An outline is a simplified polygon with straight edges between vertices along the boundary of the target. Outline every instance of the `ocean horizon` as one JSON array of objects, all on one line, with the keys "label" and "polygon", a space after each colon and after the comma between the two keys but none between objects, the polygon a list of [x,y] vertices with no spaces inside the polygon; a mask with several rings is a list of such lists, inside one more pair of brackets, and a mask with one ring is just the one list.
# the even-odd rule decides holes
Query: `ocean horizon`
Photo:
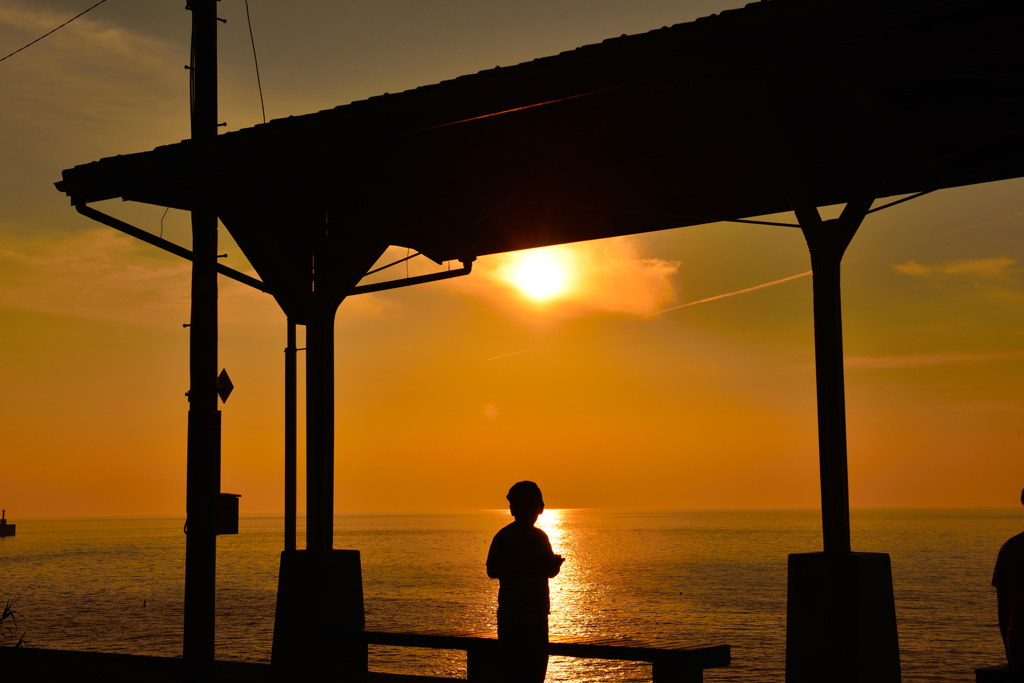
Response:
[{"label": "ocean horizon", "polygon": [[[555,551],[568,558],[560,575],[551,581],[553,634],[623,636],[732,646],[733,666],[706,672],[708,681],[784,681],[787,554],[821,550],[820,510],[813,508],[705,510],[547,509],[537,524],[549,534]],[[28,641],[36,647],[171,656],[180,656],[184,586],[184,515],[110,516],[13,518],[19,535],[0,540],[3,567],[0,600],[17,598]],[[1024,513],[1015,508],[854,508],[850,514],[854,550],[891,554],[904,681],[973,681],[973,669],[1003,661],[990,574],[1001,543],[1024,529]],[[361,550],[366,627],[494,629],[497,583],[487,578],[483,564],[492,535],[511,520],[507,510],[342,513],[335,516],[335,547]],[[269,662],[283,527],[281,514],[248,513],[241,516],[239,535],[218,538],[217,659]],[[465,678],[465,653],[371,646],[371,670]],[[650,681],[650,665],[552,658],[547,681]],[[298,539],[304,541],[304,518],[298,518]]]}]

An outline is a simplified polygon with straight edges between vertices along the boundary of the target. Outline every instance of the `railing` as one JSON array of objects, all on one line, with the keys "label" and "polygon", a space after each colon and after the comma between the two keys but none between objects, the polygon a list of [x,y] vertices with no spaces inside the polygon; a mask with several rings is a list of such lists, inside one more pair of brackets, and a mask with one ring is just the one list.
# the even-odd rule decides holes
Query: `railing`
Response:
[{"label": "railing", "polygon": [[[664,642],[652,643],[629,638],[564,636],[554,635],[549,638],[548,655],[595,659],[646,662],[653,663],[653,683],[700,683],[705,669],[729,666],[731,659],[730,645],[687,646]],[[447,630],[425,630],[409,631],[387,630],[342,631],[337,634],[342,641],[378,645],[467,651],[467,679],[472,683],[502,683],[497,636],[491,632]]]}]

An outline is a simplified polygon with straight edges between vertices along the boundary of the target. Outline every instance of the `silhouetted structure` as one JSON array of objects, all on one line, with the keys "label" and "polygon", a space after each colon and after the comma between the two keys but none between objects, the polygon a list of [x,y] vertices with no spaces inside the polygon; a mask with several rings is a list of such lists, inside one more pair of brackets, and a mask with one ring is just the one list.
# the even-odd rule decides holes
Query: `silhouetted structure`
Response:
[{"label": "silhouetted structure", "polygon": [[0,537],[6,537],[15,536],[16,530],[16,525],[10,524],[7,523],[5,515],[5,508],[0,514]]},{"label": "silhouetted structure", "polygon": [[[550,57],[230,133],[66,169],[58,186],[83,214],[190,258],[192,254],[91,208],[90,202],[119,198],[215,215],[223,221],[263,281],[216,266],[217,271],[273,294],[291,321],[307,327],[307,552],[325,558],[287,576],[283,559],[280,598],[298,592],[284,588],[285,581],[304,581],[314,595],[329,595],[333,513],[333,323],[338,304],[351,294],[467,273],[475,256],[794,210],[812,258],[824,553],[791,556],[787,649],[787,681],[817,681],[825,670],[834,681],[896,681],[900,676],[889,557],[850,551],[840,286],[841,257],[876,198],[1024,176],[1024,140],[1019,123],[1024,90],[1015,86],[1024,68],[1017,32],[1024,18],[1024,3],[1012,0],[775,0],[641,35],[617,38]],[[381,285],[357,285],[388,245],[408,246],[436,261],[460,260],[461,270]],[[841,219],[822,221],[816,207],[846,203]]]},{"label": "silhouetted structure", "polygon": [[[703,678],[703,670],[729,666],[731,662],[731,649],[729,645],[684,645],[670,641],[647,642],[630,637],[584,636],[567,634],[550,636],[547,643],[547,655],[564,657],[652,663],[652,683],[699,683]],[[343,643],[363,643],[392,646],[466,651],[467,679],[470,683],[503,683],[500,648],[494,632],[480,632],[444,629],[402,630],[384,628],[371,630],[339,632],[339,641]]]},{"label": "silhouetted structure", "polygon": [[498,635],[505,683],[543,683],[548,663],[548,618],[550,611],[549,580],[558,574],[564,558],[555,554],[544,531],[534,526],[545,506],[540,488],[532,481],[521,481],[512,486],[507,496],[514,521],[500,530],[492,541],[486,563],[488,576],[500,581],[497,613]]}]

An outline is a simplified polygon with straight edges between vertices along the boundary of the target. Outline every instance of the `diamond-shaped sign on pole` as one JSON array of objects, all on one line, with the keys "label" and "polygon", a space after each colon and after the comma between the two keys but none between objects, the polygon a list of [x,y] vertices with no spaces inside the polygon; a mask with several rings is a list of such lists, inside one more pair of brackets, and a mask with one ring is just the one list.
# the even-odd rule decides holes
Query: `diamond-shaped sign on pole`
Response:
[{"label": "diamond-shaped sign on pole", "polygon": [[219,375],[217,381],[217,393],[225,404],[234,387],[225,368]]}]

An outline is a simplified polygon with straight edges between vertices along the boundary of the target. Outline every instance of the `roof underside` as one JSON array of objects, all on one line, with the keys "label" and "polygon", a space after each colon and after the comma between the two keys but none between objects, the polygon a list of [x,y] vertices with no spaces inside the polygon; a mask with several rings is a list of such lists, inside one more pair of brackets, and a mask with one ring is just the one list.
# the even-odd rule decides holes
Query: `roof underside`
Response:
[{"label": "roof underside", "polygon": [[819,206],[845,202],[868,191],[887,196],[1024,176],[1022,52],[1017,43],[1024,6],[1019,0],[770,0],[690,23],[580,48],[551,57],[222,135],[207,144],[187,141],[139,154],[109,158],[64,171],[59,186],[77,205],[116,197],[182,209],[215,209],[260,272],[256,233],[301,260],[326,224],[358,241],[369,233],[389,244],[411,247],[438,261],[788,211],[796,194]]}]

